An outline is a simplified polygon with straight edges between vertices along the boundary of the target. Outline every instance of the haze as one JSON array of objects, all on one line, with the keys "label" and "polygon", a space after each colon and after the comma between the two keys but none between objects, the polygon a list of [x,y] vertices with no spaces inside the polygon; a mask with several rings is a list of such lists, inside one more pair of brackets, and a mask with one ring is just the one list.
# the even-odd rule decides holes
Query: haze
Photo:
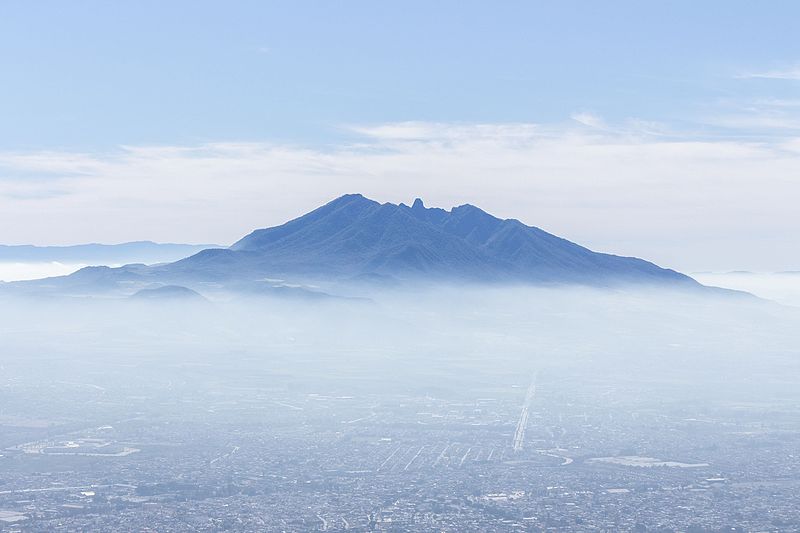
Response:
[{"label": "haze", "polygon": [[0,489],[0,532],[466,532],[797,533],[800,529],[800,123],[800,3],[787,1],[477,1],[329,2],[254,0],[0,1]]},{"label": "haze", "polygon": [[[258,298],[174,301],[72,299],[43,301],[5,301],[2,307],[2,439],[0,507],[18,510],[39,528],[76,531],[101,523],[106,530],[147,527],[168,529],[179,523],[202,530],[317,530],[415,528],[451,530],[526,527],[633,529],[638,523],[665,529],[735,524],[747,528],[797,520],[796,462],[791,459],[798,446],[798,312],[750,298],[629,290],[460,287],[368,292],[369,299],[310,302]],[[665,503],[677,511],[664,515]]]}]

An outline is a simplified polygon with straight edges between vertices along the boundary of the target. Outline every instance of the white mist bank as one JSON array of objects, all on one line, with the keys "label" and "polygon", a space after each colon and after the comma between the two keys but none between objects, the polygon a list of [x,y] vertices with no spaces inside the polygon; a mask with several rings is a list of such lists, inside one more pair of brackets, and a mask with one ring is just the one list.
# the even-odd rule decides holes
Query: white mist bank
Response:
[{"label": "white mist bank", "polygon": [[70,274],[89,265],[85,263],[65,263],[54,261],[50,262],[0,262],[0,281],[8,282],[39,279]]},{"label": "white mist bank", "polygon": [[800,272],[768,273],[744,272],[730,272],[726,273],[694,273],[690,275],[695,279],[705,285],[720,287],[749,292],[759,297],[771,300],[786,305],[800,306]]},{"label": "white mist bank", "polygon": [[723,391],[757,397],[795,385],[800,376],[800,313],[795,309],[745,297],[713,296],[654,290],[630,290],[450,287],[446,289],[403,290],[375,293],[373,301],[297,301],[275,298],[247,298],[213,302],[191,300],[141,301],[130,299],[59,298],[14,299],[13,305],[0,305],[0,336],[5,341],[0,363],[9,371],[33,373],[40,379],[65,373],[75,380],[112,388],[121,375],[130,380],[167,376],[184,368],[202,366],[229,374],[232,380],[263,378],[260,386],[268,386],[276,372],[299,385],[340,390],[352,386],[391,387],[395,390],[446,390],[455,395],[463,383],[484,387],[524,386],[533,371],[553,372],[570,379],[602,380],[622,386],[626,383],[671,383],[695,394],[722,395]]}]

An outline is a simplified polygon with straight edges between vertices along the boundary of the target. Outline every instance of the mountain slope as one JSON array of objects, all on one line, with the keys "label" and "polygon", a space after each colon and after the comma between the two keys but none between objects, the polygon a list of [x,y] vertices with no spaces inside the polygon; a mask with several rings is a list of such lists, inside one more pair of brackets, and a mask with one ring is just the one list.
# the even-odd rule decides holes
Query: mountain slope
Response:
[{"label": "mountain slope", "polygon": [[[279,274],[296,273],[348,276],[382,274],[405,278],[458,278],[499,281],[606,283],[613,281],[692,283],[690,278],[639,259],[597,253],[516,220],[501,220],[471,205],[459,206],[450,211],[426,208],[419,199],[411,206],[378,203],[358,195],[345,195],[301,217],[278,227],[256,230],[233,245],[230,250],[238,253],[257,270]],[[190,257],[184,263],[195,263],[199,258]]]}]

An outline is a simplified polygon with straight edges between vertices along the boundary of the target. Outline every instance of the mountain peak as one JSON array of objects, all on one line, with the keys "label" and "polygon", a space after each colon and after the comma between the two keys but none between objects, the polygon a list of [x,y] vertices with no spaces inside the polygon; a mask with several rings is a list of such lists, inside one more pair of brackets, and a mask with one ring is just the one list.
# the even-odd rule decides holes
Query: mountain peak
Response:
[{"label": "mountain peak", "polygon": [[[302,216],[280,226],[257,230],[233,245],[229,250],[233,254],[218,262],[217,275],[230,278],[232,264],[240,261],[239,271],[249,276],[298,276],[308,278],[351,278],[366,275],[386,275],[401,278],[444,279],[463,279],[544,283],[606,284],[614,282],[692,283],[690,278],[639,259],[618,257],[595,252],[515,220],[500,219],[471,204],[464,204],[448,210],[425,207],[421,198],[416,198],[411,207],[403,204],[380,203],[358,194],[346,194]],[[183,262],[208,268],[200,255]]]},{"label": "mountain peak", "polygon": [[487,214],[485,211],[471,204],[466,203],[455,207],[450,210],[455,213],[458,212],[477,212]]},{"label": "mountain peak", "polygon": [[347,193],[332,201],[345,200],[362,199],[366,199],[365,198],[361,193]]},{"label": "mountain peak", "polygon": [[348,193],[350,194],[345,194],[329,202],[321,207],[330,206],[336,207],[350,204],[369,203],[376,203],[372,200],[368,199],[359,193]]}]

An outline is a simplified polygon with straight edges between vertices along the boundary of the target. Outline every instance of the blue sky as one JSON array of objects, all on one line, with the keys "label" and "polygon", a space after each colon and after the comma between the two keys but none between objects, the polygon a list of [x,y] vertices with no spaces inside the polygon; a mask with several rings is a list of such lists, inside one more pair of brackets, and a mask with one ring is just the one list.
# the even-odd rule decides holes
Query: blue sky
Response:
[{"label": "blue sky", "polygon": [[0,62],[3,72],[0,88],[0,146],[11,149],[52,147],[86,149],[126,144],[187,143],[235,139],[322,143],[342,135],[339,125],[415,120],[445,122],[553,122],[567,119],[573,112],[590,111],[613,121],[630,117],[676,124],[699,134],[720,133],[705,118],[732,112],[765,95],[774,100],[796,96],[798,85],[738,76],[796,67],[800,53],[800,41],[796,35],[800,6],[795,2],[568,2],[501,2],[440,1],[367,2],[243,1],[32,2],[11,0],[0,4]]},{"label": "blue sky", "polygon": [[679,2],[480,2],[238,1],[36,2],[8,0],[0,8],[0,242],[50,244],[144,240],[228,243],[255,228],[280,223],[340,194],[359,191],[382,201],[411,201],[416,195],[443,207],[469,202],[540,227],[598,249],[641,256],[681,269],[800,269],[800,218],[795,214],[800,188],[800,41],[797,37],[798,2],[691,1]]}]

